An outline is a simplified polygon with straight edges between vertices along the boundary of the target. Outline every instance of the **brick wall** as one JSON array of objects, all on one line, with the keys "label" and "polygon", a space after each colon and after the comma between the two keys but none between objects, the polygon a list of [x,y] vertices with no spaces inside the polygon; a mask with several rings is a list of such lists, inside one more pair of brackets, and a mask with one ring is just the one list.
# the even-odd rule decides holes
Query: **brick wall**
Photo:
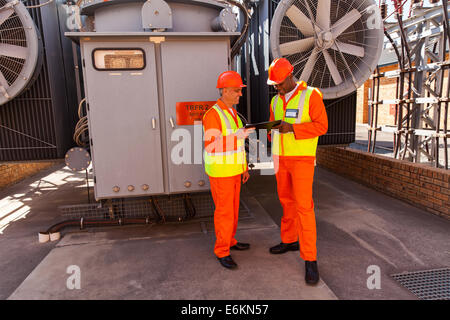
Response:
[{"label": "brick wall", "polygon": [[26,178],[36,174],[40,171],[48,168],[60,162],[61,161],[41,161],[37,162],[10,163],[0,163],[0,190],[6,187],[16,183]]},{"label": "brick wall", "polygon": [[317,164],[338,174],[346,177],[384,193],[440,216],[450,219],[450,170],[438,169],[422,164],[417,164],[390,158],[378,155],[342,147],[319,147],[317,151]]}]

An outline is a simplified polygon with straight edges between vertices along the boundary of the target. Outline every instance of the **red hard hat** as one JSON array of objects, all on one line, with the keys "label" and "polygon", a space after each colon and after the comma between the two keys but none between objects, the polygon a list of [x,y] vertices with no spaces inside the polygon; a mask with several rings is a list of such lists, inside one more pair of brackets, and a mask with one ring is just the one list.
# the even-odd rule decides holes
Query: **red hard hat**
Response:
[{"label": "red hard hat", "polygon": [[274,60],[269,67],[268,74],[269,74],[267,82],[267,84],[271,85],[275,85],[280,83],[284,81],[289,74],[291,74],[294,69],[292,65],[287,59],[283,58],[279,58]]},{"label": "red hard hat", "polygon": [[217,88],[222,88],[231,87],[242,88],[247,86],[243,84],[241,76],[236,72],[234,71],[226,71],[219,75],[217,83]]}]

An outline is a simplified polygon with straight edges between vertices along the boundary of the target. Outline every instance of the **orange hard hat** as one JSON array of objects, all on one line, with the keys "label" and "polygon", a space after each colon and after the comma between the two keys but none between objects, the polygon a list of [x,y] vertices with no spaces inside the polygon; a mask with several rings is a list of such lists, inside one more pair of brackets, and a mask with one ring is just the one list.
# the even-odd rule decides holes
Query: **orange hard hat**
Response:
[{"label": "orange hard hat", "polygon": [[233,71],[226,71],[219,75],[217,83],[217,88],[224,88],[229,87],[242,88],[247,86],[243,84],[241,76],[237,72]]},{"label": "orange hard hat", "polygon": [[267,82],[268,85],[275,85],[280,83],[284,81],[288,75],[292,73],[294,69],[292,65],[287,59],[283,58],[278,58],[273,61],[269,67],[268,74],[269,74]]}]

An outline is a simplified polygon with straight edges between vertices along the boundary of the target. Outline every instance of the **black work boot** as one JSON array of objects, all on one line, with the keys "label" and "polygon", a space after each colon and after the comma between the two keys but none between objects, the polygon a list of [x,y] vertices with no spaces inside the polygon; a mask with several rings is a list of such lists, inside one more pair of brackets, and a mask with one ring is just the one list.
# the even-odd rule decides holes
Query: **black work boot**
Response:
[{"label": "black work boot", "polygon": [[289,243],[283,243],[281,242],[280,244],[270,248],[270,253],[275,254],[280,254],[284,253],[288,251],[298,251],[299,249],[299,245],[298,240],[297,242]]},{"label": "black work boot", "polygon": [[319,274],[317,265],[317,261],[305,261],[305,280],[307,284],[314,285],[318,283],[319,279]]},{"label": "black work boot", "polygon": [[240,250],[240,251],[244,250],[248,250],[250,248],[250,244],[246,243],[237,242],[235,246],[230,247],[231,250]]},{"label": "black work boot", "polygon": [[219,261],[222,266],[229,269],[233,269],[237,267],[237,265],[233,260],[231,257],[231,255],[228,256],[220,258],[218,258]]}]

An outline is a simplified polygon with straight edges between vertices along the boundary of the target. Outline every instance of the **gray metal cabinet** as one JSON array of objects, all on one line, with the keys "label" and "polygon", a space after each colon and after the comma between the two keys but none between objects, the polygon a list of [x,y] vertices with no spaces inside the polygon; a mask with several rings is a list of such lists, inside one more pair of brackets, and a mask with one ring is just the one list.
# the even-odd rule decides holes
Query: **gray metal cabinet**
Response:
[{"label": "gray metal cabinet", "polygon": [[[96,180],[95,187],[96,199],[150,195],[164,192],[161,151],[161,138],[156,74],[155,51],[154,43],[148,42],[97,42],[83,41],[82,46],[83,57],[85,62],[85,77],[89,108],[88,114],[89,120],[89,130],[92,141],[91,150]],[[145,68],[141,70],[97,70],[93,64],[93,51],[98,48],[141,48],[145,54]]]},{"label": "gray metal cabinet", "polygon": [[[174,193],[209,190],[209,179],[205,172],[203,161],[198,162],[198,157],[202,158],[203,142],[201,125],[191,125],[177,126],[176,106],[177,102],[202,101],[216,101],[220,95],[216,86],[218,76],[223,72],[229,69],[228,63],[229,51],[229,42],[228,38],[210,39],[171,39],[167,37],[165,42],[161,43],[162,76],[163,82],[168,160],[169,192]],[[173,161],[173,156],[177,157],[177,146],[181,141],[180,134],[185,130],[190,133],[186,137],[191,139],[190,163],[180,165]]]}]

